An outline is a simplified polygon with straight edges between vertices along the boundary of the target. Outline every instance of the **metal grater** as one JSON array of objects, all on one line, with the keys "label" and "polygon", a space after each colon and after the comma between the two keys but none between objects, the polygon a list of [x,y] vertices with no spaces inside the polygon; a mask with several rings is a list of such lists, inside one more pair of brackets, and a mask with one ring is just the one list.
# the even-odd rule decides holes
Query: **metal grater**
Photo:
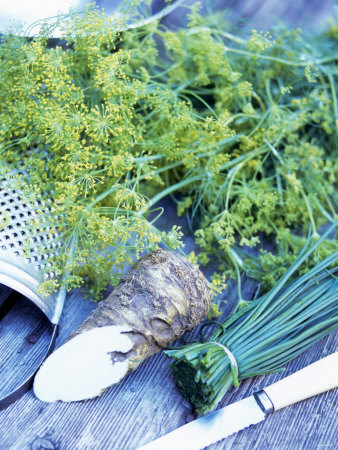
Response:
[{"label": "metal grater", "polygon": [[[57,230],[49,228],[47,218],[56,213],[49,200],[36,199],[33,204],[25,200],[24,194],[14,187],[13,178],[14,173],[24,176],[28,176],[22,170],[11,171],[7,178],[0,176],[0,283],[20,293],[32,301],[47,317],[53,326],[50,342],[45,355],[40,364],[52,352],[57,333],[66,293],[66,288],[61,288],[58,292],[45,297],[39,292],[39,288],[45,279],[55,275],[48,269],[51,265],[48,261],[52,255],[57,255],[62,245]],[[182,5],[184,0],[176,0],[170,5],[162,6],[159,12],[153,14],[147,19],[126,24],[126,29],[138,27],[162,19],[174,11],[177,7]],[[0,410],[5,408],[15,401],[30,389],[36,370],[21,385],[4,398],[0,398]],[[30,223],[39,216],[39,222],[47,225],[39,230],[31,230]],[[36,249],[29,250],[29,254],[24,250],[28,238],[31,244],[35,244]],[[1,221],[9,216],[9,223],[2,228]],[[4,305],[0,305],[0,319],[3,314]],[[5,22],[9,19],[5,17]]]},{"label": "metal grater", "polygon": [[[49,226],[48,217],[57,216],[49,200],[36,199],[33,204],[26,201],[23,193],[15,187],[15,175],[25,176],[24,171],[9,172],[8,177],[0,177],[0,224],[5,219],[5,226],[0,229],[0,284],[7,286],[31,300],[47,317],[53,326],[51,338],[45,357],[52,351],[57,332],[57,326],[60,320],[66,293],[66,289],[62,288],[57,292],[46,297],[39,292],[39,288],[46,279],[54,277],[54,273],[47,269],[52,265],[48,261],[51,256],[56,256],[60,250],[62,244],[58,238],[58,233],[56,229]],[[29,389],[36,369],[33,374],[20,386],[0,401],[0,409],[4,408],[20,397]],[[42,227],[38,230],[30,226],[35,218],[39,218]],[[26,251],[27,239],[30,243],[30,251]]]}]

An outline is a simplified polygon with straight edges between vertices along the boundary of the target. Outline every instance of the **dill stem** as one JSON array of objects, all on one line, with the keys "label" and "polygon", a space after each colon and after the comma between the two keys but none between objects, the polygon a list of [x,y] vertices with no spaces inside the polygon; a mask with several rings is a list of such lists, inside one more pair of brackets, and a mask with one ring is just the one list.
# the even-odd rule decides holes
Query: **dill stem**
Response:
[{"label": "dill stem", "polygon": [[[166,196],[190,184],[201,180],[201,176],[195,176],[190,178],[187,178],[175,184],[170,186],[157,194],[139,211],[139,215],[143,213],[153,206],[156,203],[161,200]],[[261,149],[250,152],[249,154],[243,155],[221,166],[217,170],[219,171],[227,169],[237,165],[242,167],[243,164],[247,162],[251,159],[260,154],[266,152],[266,149]],[[178,166],[182,164],[182,160],[178,162],[174,163],[170,166],[166,166],[165,168],[161,168],[154,172],[155,175],[161,172]],[[199,157],[208,156],[208,154],[203,154]],[[104,197],[103,197],[96,201],[95,202],[102,200]],[[105,195],[109,195],[108,191]],[[241,167],[238,167],[236,171]]]},{"label": "dill stem", "polygon": [[299,63],[293,61],[285,60],[276,57],[272,57],[258,53],[257,54],[242,50],[229,47],[225,47],[225,53],[227,52],[240,54],[242,55],[264,60],[271,61],[279,63],[286,65],[297,67],[305,67],[311,65],[318,65],[336,61],[337,60],[337,56],[323,58],[318,60],[310,61]]},{"label": "dill stem", "polygon": [[182,65],[182,62],[181,62],[174,64],[170,66],[166,69],[160,72],[153,74],[155,75],[150,76],[150,78],[154,78],[155,79],[160,78],[164,75],[165,75],[171,71],[174,70]]},{"label": "dill stem", "polygon": [[158,154],[154,155],[150,155],[138,157],[137,157],[133,160],[137,163],[141,163],[145,161],[151,161],[161,159],[165,158],[163,157],[165,156],[161,154]]},{"label": "dill stem", "polygon": [[[319,235],[316,228],[315,221],[313,215],[311,206],[307,196],[302,188],[301,187],[300,192],[305,202],[306,207],[309,217],[312,228],[312,236],[318,239]],[[275,147],[270,144],[265,138],[264,140],[265,142],[272,151],[275,156],[277,157],[280,162],[286,169],[289,174],[291,172],[290,171],[288,167],[283,160],[281,156]]]},{"label": "dill stem", "polygon": [[[254,152],[244,155],[229,162],[219,168],[218,170],[223,170],[236,164],[242,160],[249,160],[257,154],[260,154],[255,151]],[[114,184],[98,196],[89,204],[89,208],[101,201],[115,190],[116,186],[116,181]],[[151,173],[158,175],[163,172],[166,172],[182,165],[185,162],[181,160],[173,163],[160,168]],[[149,160],[156,160],[160,159],[165,158],[165,155],[155,155],[143,156],[135,158],[135,161],[139,163]],[[184,184],[177,183],[171,187],[173,188],[169,193],[169,194],[175,191],[177,189],[190,183],[195,181],[200,180],[200,176],[184,180]],[[224,139],[218,143],[220,150],[218,151],[222,151],[224,144],[231,143],[236,141],[240,135],[236,135],[229,138]],[[138,182],[144,180],[147,175],[143,175],[132,179],[128,183]],[[198,158],[202,158],[211,156],[209,152],[200,153],[195,156]],[[161,194],[165,191],[161,191],[156,197],[159,197],[157,201],[161,200],[164,196],[168,194]],[[148,204],[151,206],[157,202],[153,201],[154,197]],[[142,209],[143,213],[145,211]]]},{"label": "dill stem", "polygon": [[196,177],[187,178],[178,183],[175,184],[168,187],[156,195],[140,210],[138,214],[140,215],[149,210],[152,206],[165,197],[179,189],[196,181],[200,181],[201,177],[199,176],[194,176]]},{"label": "dill stem", "polygon": [[233,183],[238,171],[241,169],[244,163],[245,162],[241,162],[229,171],[228,175],[229,179],[229,182],[227,188],[225,204],[225,210],[228,211],[229,207],[230,194],[232,186]]},{"label": "dill stem", "polygon": [[[185,89],[183,85],[183,88],[181,89],[182,88],[177,89],[178,94],[179,93],[188,94],[193,96],[197,99],[214,115],[217,120],[219,120],[219,118],[217,114],[211,106],[202,98],[196,93],[193,91]],[[191,83],[186,83],[187,85]]]},{"label": "dill stem", "polygon": [[[93,206],[104,199],[106,197],[112,193],[116,188],[116,182],[114,182],[114,184],[94,199],[88,206],[89,208]],[[162,172],[166,172],[164,171],[170,170],[182,164],[182,163],[183,162],[180,161],[173,163],[164,167],[162,167],[153,172],[154,175],[160,174]],[[134,179],[128,180],[128,183],[138,182],[143,180],[145,179],[147,175],[141,175],[143,176],[132,178]]]},{"label": "dill stem", "polygon": [[265,83],[267,95],[269,100],[272,105],[274,104],[274,101],[272,97],[271,88],[271,79],[269,78],[267,78]]},{"label": "dill stem", "polygon": [[259,119],[260,117],[259,115],[255,114],[250,114],[238,113],[229,119],[224,125],[227,126],[237,119],[238,118],[244,117],[249,118],[254,118]]},{"label": "dill stem", "polygon": [[211,29],[211,31],[215,32],[215,34],[218,34],[225,38],[230,40],[239,44],[245,45],[247,41],[234,35],[228,32],[223,32],[225,31]]},{"label": "dill stem", "polygon": [[[326,199],[325,199],[333,216],[334,217],[336,217],[337,214],[335,209],[332,204],[329,197],[327,195]],[[335,218],[334,220],[336,220]]]},{"label": "dill stem", "polygon": [[280,196],[280,203],[283,207],[284,203],[283,193],[282,186],[280,176],[280,175],[276,170],[276,173],[277,189]]},{"label": "dill stem", "polygon": [[328,77],[332,95],[332,101],[335,119],[335,124],[338,132],[338,114],[337,97],[335,87],[335,85],[332,74],[328,72],[327,77]]},{"label": "dill stem", "polygon": [[257,156],[266,153],[267,150],[264,148],[259,148],[261,149],[254,150],[248,153],[234,159],[229,162],[222,165],[218,168],[218,171],[229,169],[238,164],[241,163],[245,164],[246,163]]},{"label": "dill stem", "polygon": [[254,91],[252,93],[252,97],[254,97],[257,101],[259,104],[263,113],[264,112],[266,111],[266,108],[260,96]]},{"label": "dill stem", "polygon": [[[318,199],[315,198],[314,200],[317,206],[321,212],[324,217],[326,217],[326,218],[329,222],[334,223],[335,219],[335,218],[330,215],[321,204],[318,200]],[[336,215],[335,211],[332,208],[331,202],[329,202],[329,199],[327,199],[329,206],[334,216],[335,215]]]},{"label": "dill stem", "polygon": [[202,27],[194,27],[189,30],[189,34],[194,34],[199,33],[204,31],[208,32],[212,32],[228,39],[239,44],[245,45],[246,44],[246,40],[234,35],[231,33],[222,31],[218,29]]},{"label": "dill stem", "polygon": [[320,237],[320,236],[317,231],[315,223],[313,216],[312,209],[310,204],[308,198],[303,189],[301,189],[301,193],[305,202],[309,217],[312,228],[312,236],[316,238]]},{"label": "dill stem", "polygon": [[230,248],[229,255],[229,256],[235,269],[236,274],[237,288],[238,299],[239,301],[236,309],[237,309],[246,303],[243,299],[242,295],[241,276],[239,268],[239,265],[237,261],[239,257],[236,254],[236,258],[233,254],[235,252],[231,249]]}]

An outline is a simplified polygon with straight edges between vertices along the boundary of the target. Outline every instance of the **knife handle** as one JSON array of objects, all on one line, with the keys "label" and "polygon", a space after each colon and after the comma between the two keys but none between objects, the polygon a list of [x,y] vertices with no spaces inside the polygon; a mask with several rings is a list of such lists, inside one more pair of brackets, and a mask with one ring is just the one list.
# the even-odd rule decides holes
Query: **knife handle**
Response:
[{"label": "knife handle", "polygon": [[273,384],[263,389],[274,405],[274,410],[278,410],[326,391],[338,387],[338,351],[328,356]]}]

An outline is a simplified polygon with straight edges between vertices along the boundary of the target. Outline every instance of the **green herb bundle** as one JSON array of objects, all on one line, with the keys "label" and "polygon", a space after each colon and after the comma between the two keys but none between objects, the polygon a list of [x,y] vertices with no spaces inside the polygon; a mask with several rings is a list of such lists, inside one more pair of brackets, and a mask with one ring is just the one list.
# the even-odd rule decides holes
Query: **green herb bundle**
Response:
[{"label": "green herb bundle", "polygon": [[[163,210],[154,205],[170,194],[177,203],[178,213],[189,217],[200,251],[190,259],[204,265],[212,259],[220,263],[213,283],[216,290],[222,287],[225,276],[237,276],[240,305],[245,305],[240,286],[241,273],[257,278],[267,288],[271,287],[300,253],[310,223],[313,231],[312,240],[318,239],[319,226],[336,219],[334,184],[337,178],[337,140],[338,118],[336,87],[337,63],[337,27],[333,24],[324,35],[309,38],[298,30],[276,29],[271,34],[254,31],[246,39],[231,33],[221,12],[201,17],[195,4],[190,11],[188,23],[179,30],[169,30],[157,22],[132,30],[121,31],[121,24],[90,7],[84,14],[60,18],[56,24],[62,31],[63,45],[50,45],[51,27],[46,25],[35,38],[24,38],[24,30],[11,31],[0,39],[0,170],[31,199],[52,192],[53,207],[58,214],[57,226],[63,246],[61,253],[52,264],[56,277],[43,284],[46,293],[58,288],[62,281],[70,288],[84,285],[92,297],[98,297],[108,283],[116,285],[127,264],[161,244],[173,249],[180,247],[182,234],[176,226],[164,232],[157,229],[155,219]],[[332,253],[337,244],[323,241],[316,251],[320,260]],[[8,175],[18,167],[25,171],[28,177]],[[252,261],[248,247],[254,247],[259,258]],[[262,242],[271,242],[271,251],[262,250]],[[0,213],[0,226],[5,226],[9,219]],[[27,253],[32,244],[27,240]]]},{"label": "green herb bundle", "polygon": [[[214,409],[232,384],[237,387],[240,380],[258,375],[268,374],[283,370],[283,366],[328,333],[338,329],[338,285],[337,272],[338,252],[334,253],[323,261],[317,264],[306,274],[296,279],[285,288],[286,283],[302,263],[312,254],[322,239],[306,251],[305,247],[297,260],[287,271],[270,292],[254,301],[220,326],[220,329],[211,336],[208,342],[200,343],[192,343],[179,348],[166,350],[164,354],[175,359],[171,368],[179,388],[188,401],[192,403],[197,413],[203,414]],[[226,350],[230,350],[238,365],[237,374],[236,363],[229,358]]]}]

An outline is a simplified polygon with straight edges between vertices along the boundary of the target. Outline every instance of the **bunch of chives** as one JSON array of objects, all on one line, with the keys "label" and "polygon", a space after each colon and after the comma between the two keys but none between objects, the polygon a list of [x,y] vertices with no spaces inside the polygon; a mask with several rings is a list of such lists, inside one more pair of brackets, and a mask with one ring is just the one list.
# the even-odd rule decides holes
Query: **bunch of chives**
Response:
[{"label": "bunch of chives", "polygon": [[[335,228],[335,224],[310,248],[306,245],[299,257],[278,282],[270,292],[254,301],[227,321],[205,342],[192,343],[184,346],[166,350],[165,355],[174,358],[171,369],[179,388],[186,399],[191,403],[198,414],[205,414],[215,407],[233,383],[237,387],[240,380],[258,375],[268,374],[284,370],[284,365],[299,355],[320,339],[338,328],[338,280],[335,275],[338,271],[338,251],[317,264],[308,272],[287,285],[287,282],[304,261],[312,255],[318,246],[329,234]],[[231,354],[235,357],[235,363],[231,359]],[[230,360],[226,350],[230,350]]]}]

